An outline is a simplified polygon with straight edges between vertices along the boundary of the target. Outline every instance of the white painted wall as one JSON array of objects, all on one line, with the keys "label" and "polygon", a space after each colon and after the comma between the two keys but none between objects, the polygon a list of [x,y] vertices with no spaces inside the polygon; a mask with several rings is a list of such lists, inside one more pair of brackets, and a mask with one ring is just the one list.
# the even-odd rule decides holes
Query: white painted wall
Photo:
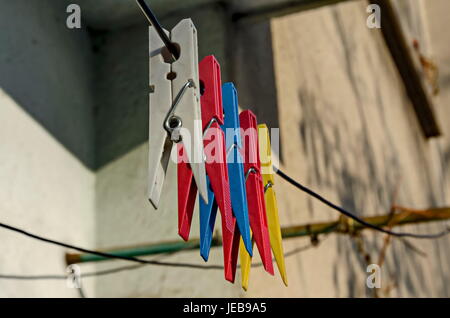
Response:
[{"label": "white painted wall", "polygon": [[[0,88],[0,222],[19,227],[36,234],[65,242],[90,247],[95,243],[95,207],[94,203],[95,175],[70,153],[52,136],[26,113],[13,99]],[[46,244],[0,228],[0,273],[15,275],[44,275],[65,274],[66,267],[64,258],[66,249]],[[23,281],[1,279],[0,284],[0,297],[75,297],[79,294],[75,290],[67,288],[65,281]],[[92,294],[91,281],[85,281],[86,294]]]},{"label": "white painted wall", "polygon": [[[95,247],[95,174],[86,167],[93,163],[94,127],[93,123],[90,51],[86,29],[72,31],[66,28],[66,7],[62,1],[42,0],[24,0],[10,1],[0,0],[0,222],[7,223],[50,238],[88,247]],[[0,228],[0,274],[27,275],[65,274],[65,249],[38,242]],[[0,297],[77,297],[78,293],[66,287],[66,281],[21,281],[0,279]],[[86,295],[93,295],[89,286],[93,281],[85,280]]]}]

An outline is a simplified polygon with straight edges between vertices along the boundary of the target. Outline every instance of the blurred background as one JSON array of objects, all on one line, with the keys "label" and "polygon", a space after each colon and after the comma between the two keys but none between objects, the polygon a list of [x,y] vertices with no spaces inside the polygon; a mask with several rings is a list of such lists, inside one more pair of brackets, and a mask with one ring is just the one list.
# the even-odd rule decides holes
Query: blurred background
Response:
[{"label": "blurred background", "polygon": [[[337,203],[361,216],[388,214],[393,204],[416,209],[450,206],[450,47],[448,21],[450,2],[445,0],[392,0],[393,14],[388,15],[381,11],[381,29],[367,27],[369,1],[309,0],[147,0],[165,28],[170,30],[180,19],[190,17],[198,30],[199,58],[213,53],[221,64],[223,81],[233,81],[237,87],[241,107],[255,112],[259,122],[280,130],[280,164],[287,173]],[[171,167],[160,207],[156,212],[147,200],[148,110],[148,24],[134,0],[0,0],[0,221],[58,240],[89,248],[105,249],[177,240],[176,169]],[[367,231],[357,237],[334,234],[318,237],[316,246],[286,258],[289,287],[284,287],[277,271],[274,277],[267,275],[261,267],[252,268],[248,293],[241,290],[239,269],[235,285],[224,280],[222,271],[150,266],[103,276],[82,278],[82,288],[87,297],[430,297],[450,297],[450,257],[448,237],[435,240],[393,240],[386,250],[382,268],[382,287],[376,294],[366,286],[366,264],[377,262],[385,245],[385,235]],[[66,273],[65,249],[49,245],[0,229],[0,297],[79,297],[78,289],[67,288],[64,280],[25,280],[1,279],[1,275],[41,275]],[[276,185],[282,226],[337,220],[336,213],[277,178]],[[149,257],[172,262],[203,263],[197,250]],[[81,29],[70,29],[66,26],[67,6],[73,3],[81,7]],[[81,274],[128,265],[121,261],[80,264]],[[445,222],[403,226],[402,231],[426,233],[444,230]],[[307,237],[284,240],[285,253],[308,245],[311,239]],[[222,264],[222,248],[212,248],[209,264]],[[196,214],[191,237],[198,237],[198,219]]]}]

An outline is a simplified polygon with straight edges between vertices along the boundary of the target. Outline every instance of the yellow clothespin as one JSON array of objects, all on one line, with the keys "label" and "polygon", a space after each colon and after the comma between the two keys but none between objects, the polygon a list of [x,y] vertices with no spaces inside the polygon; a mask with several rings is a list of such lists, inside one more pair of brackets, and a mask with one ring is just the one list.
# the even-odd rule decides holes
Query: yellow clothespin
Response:
[{"label": "yellow clothespin", "polygon": [[[247,251],[244,244],[242,237],[240,239],[240,245],[239,250],[240,260],[241,274],[242,288],[246,291],[247,291],[249,282],[249,277],[252,257],[250,255]],[[252,249],[253,251],[254,244],[254,240],[252,238]],[[250,233],[251,237],[252,237],[252,233],[250,230]]]},{"label": "yellow clothespin", "polygon": [[258,127],[258,136],[260,153],[261,167],[264,185],[267,216],[271,248],[273,252],[280,274],[285,285],[288,286],[284,257],[284,253],[282,243],[282,239],[281,230],[278,212],[278,207],[275,192],[273,187],[275,183],[274,173],[272,163],[270,138],[268,128],[265,124],[260,124]]},{"label": "yellow clothespin", "polygon": [[[265,124],[260,124],[258,127],[258,137],[261,165],[261,173],[263,177],[265,196],[267,219],[268,224],[271,248],[275,257],[276,263],[283,281],[286,286],[288,285],[283,251],[281,230],[278,213],[278,209],[276,197],[273,187],[275,183],[274,178],[274,173],[272,165],[270,140],[268,128]],[[240,245],[240,258],[242,282],[242,286],[244,290],[248,290],[249,277],[251,262],[251,257],[246,250],[241,238]]]}]

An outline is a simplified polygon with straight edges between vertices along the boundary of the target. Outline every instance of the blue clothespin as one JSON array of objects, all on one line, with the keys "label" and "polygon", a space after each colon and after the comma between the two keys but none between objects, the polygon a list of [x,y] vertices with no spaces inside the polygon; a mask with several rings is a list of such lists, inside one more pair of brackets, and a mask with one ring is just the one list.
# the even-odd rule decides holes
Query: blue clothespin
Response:
[{"label": "blue clothespin", "polygon": [[208,203],[204,203],[206,202],[199,197],[200,209],[200,248],[200,254],[205,261],[209,260],[208,259],[212,241],[215,222],[218,208],[210,182],[208,175],[207,177]]},{"label": "blue clothespin", "polygon": [[[247,251],[252,256],[252,245],[249,221],[245,179],[243,159],[239,151],[242,145],[240,130],[238,103],[237,93],[233,83],[226,83],[222,85],[222,94],[224,115],[224,124],[220,126],[225,131],[227,155],[227,164],[229,177],[231,201],[233,213],[236,218],[237,225]],[[208,215],[210,218],[200,218],[200,252],[205,261],[208,259],[213,234],[214,224],[217,212],[217,204],[215,204],[214,195],[210,187],[208,178],[207,177],[208,189],[208,204],[200,198],[200,215]]]},{"label": "blue clothespin", "polygon": [[[240,130],[239,112],[238,105],[238,98],[236,89],[232,82],[222,84],[223,105],[225,116],[224,123],[221,127],[226,133],[226,143],[228,168],[230,181],[230,192],[233,212],[236,218],[239,230],[245,246],[249,254],[252,255],[252,245],[246,190],[246,183],[244,171],[243,158],[240,152],[242,145]],[[233,129],[233,134],[227,133],[227,129]]]}]

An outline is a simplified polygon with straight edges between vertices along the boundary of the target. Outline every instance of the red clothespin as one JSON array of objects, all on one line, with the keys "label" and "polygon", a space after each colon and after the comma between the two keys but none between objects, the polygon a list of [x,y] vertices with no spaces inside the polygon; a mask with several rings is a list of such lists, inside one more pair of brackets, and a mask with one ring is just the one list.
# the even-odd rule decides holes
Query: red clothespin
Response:
[{"label": "red clothespin", "polygon": [[256,117],[249,109],[241,112],[239,116],[241,127],[243,131],[242,137],[244,153],[242,154],[244,159],[244,170],[246,178],[246,187],[250,225],[255,243],[258,249],[263,264],[266,271],[272,275],[274,275],[270,242],[265,204],[263,179],[261,173],[261,166],[259,152],[257,125]]},{"label": "red clothespin", "polygon": [[[237,229],[236,220],[232,212],[230,196],[230,189],[226,156],[226,149],[225,136],[220,126],[224,120],[223,114],[220,70],[220,66],[214,56],[206,56],[199,64],[199,71],[201,94],[201,104],[203,137],[206,160],[205,168],[211,189],[214,194],[214,198],[221,213],[225,275],[226,279],[233,282],[235,276],[239,246],[239,233]],[[182,160],[178,165],[178,191],[179,235],[186,241],[189,237],[190,229],[197,190],[189,164]],[[183,146],[178,145],[179,159],[186,159]],[[200,215],[200,218],[210,218],[210,215]]]}]

